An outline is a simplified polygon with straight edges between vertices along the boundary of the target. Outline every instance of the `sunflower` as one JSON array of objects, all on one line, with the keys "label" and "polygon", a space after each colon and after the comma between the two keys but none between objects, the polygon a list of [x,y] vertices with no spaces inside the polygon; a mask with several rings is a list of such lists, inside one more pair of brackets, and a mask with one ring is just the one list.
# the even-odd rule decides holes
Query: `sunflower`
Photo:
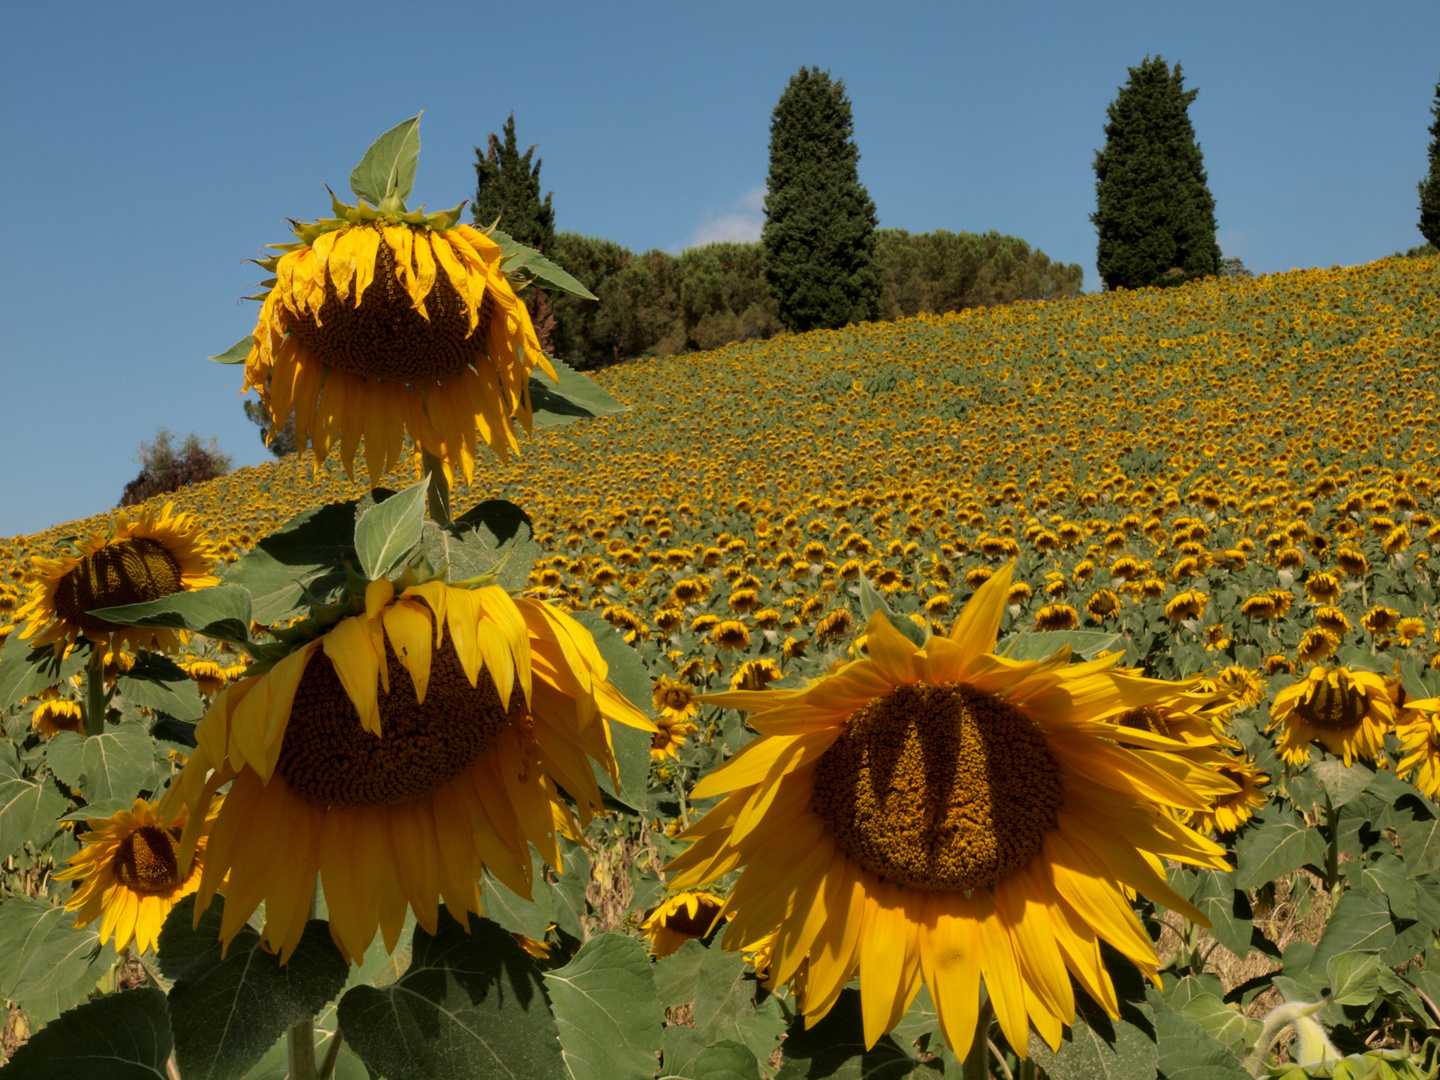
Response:
[{"label": "sunflower", "polygon": [[179,665],[196,684],[199,692],[209,697],[223,689],[227,682],[226,669],[214,661],[193,659],[183,662]]},{"label": "sunflower", "polygon": [[750,634],[744,623],[734,620],[723,620],[714,625],[710,632],[710,640],[716,645],[726,650],[747,649],[750,644]]},{"label": "sunflower", "polygon": [[699,705],[692,687],[683,681],[673,680],[662,674],[655,681],[652,693],[653,710],[662,717],[679,722],[689,721],[697,712]]},{"label": "sunflower", "polygon": [[1288,765],[1300,765],[1309,760],[1311,741],[1319,741],[1330,753],[1342,757],[1347,768],[1357,757],[1374,761],[1382,752],[1384,734],[1395,722],[1394,705],[1382,676],[1367,671],[1315,666],[1306,677],[1281,690],[1275,697],[1267,732],[1284,725],[1279,750],[1282,758]]},{"label": "sunflower", "polygon": [[[513,597],[495,585],[466,590],[434,581],[396,591],[383,579],[367,586],[364,612],[344,619],[261,674],[232,683],[218,696],[196,730],[198,746],[161,804],[164,811],[189,806],[193,825],[220,786],[231,784],[197,895],[197,919],[229,874],[221,938],[228,942],[263,900],[266,912],[265,938],[286,959],[299,942],[318,873],[326,897],[333,937],[344,955],[358,961],[380,928],[387,952],[395,948],[408,904],[427,931],[437,931],[438,904],[479,913],[482,865],[518,895],[529,896],[532,881],[529,843],[557,870],[562,866],[556,833],[577,836],[602,800],[589,758],[616,776],[607,719],[655,730],[606,680],[607,668],[588,631],[568,616],[537,600]],[[181,846],[182,866],[189,867],[194,836],[187,828]],[[561,787],[577,804],[573,814],[558,794]]]},{"label": "sunflower", "polygon": [[690,890],[677,893],[665,898],[641,924],[641,932],[650,940],[653,956],[661,958],[674,954],[687,940],[704,938],[711,932],[724,905],[723,898],[707,891]]},{"label": "sunflower", "polygon": [[20,636],[36,648],[52,644],[57,654],[83,637],[117,655],[122,647],[175,651],[180,646],[176,630],[122,627],[89,615],[90,610],[152,601],[179,592],[219,584],[209,571],[217,556],[189,514],[173,512],[173,503],[167,503],[161,511],[146,507],[133,519],[125,508],[118,511],[106,532],[94,532],[76,546],[76,554],[52,558],[35,557],[33,561],[39,576],[26,604],[16,615],[29,620]]},{"label": "sunflower", "polygon": [[682,721],[674,716],[663,713],[655,720],[657,730],[652,737],[650,748],[650,757],[652,761],[662,761],[667,758],[677,758],[679,749],[683,746],[687,737],[697,729],[696,723]]},{"label": "sunflower", "polygon": [[1185,819],[1187,825],[1206,835],[1216,831],[1226,834],[1233,833],[1250,820],[1255,809],[1262,807],[1269,797],[1262,787],[1271,778],[1257,768],[1254,759],[1243,755],[1235,755],[1215,768],[1222,777],[1238,787],[1238,791],[1218,796],[1206,810],[1187,812]]},{"label": "sunflower", "polygon": [[295,225],[296,244],[270,245],[282,253],[259,261],[271,273],[245,365],[244,390],[256,389],[270,416],[272,437],[294,413],[296,443],[311,446],[318,464],[336,447],[348,473],[363,436],[365,462],[374,483],[405,454],[404,438],[472,479],[478,437],[504,460],[518,447],[512,417],[529,431],[532,413],[528,379],[537,365],[554,381],[558,376],[542,352],[530,317],[501,266],[502,249],[486,232],[458,223],[459,211],[435,215],[380,216],[365,206],[350,207],[336,200],[337,218]]},{"label": "sunflower", "polygon": [[762,690],[771,682],[779,679],[783,676],[779,666],[774,660],[767,658],[744,661],[737,669],[730,679],[732,689],[741,690]]},{"label": "sunflower", "polygon": [[180,838],[187,825],[188,810],[181,806],[173,816],[163,815],[157,804],[137,797],[130,810],[120,810],[109,817],[87,819],[82,849],[70,858],[68,867],[54,875],[57,880],[82,882],[65,904],[67,911],[78,911],[74,924],[80,928],[101,917],[100,942],[105,943],[113,933],[116,952],[123,952],[133,938],[140,952],[155,948],[165,919],[177,900],[196,891],[201,879],[207,843],[215,817],[222,808],[224,796],[215,797],[203,818],[190,822],[194,854],[187,869],[179,859]]},{"label": "sunflower", "polygon": [[1187,590],[1178,594],[1167,603],[1164,616],[1171,622],[1184,622],[1198,619],[1203,612],[1208,601],[1208,595],[1197,590]]},{"label": "sunflower", "polygon": [[826,1014],[858,971],[866,1046],[894,1027],[923,982],[929,985],[949,1046],[963,1059],[975,1033],[982,978],[1011,1049],[1025,1055],[1030,1022],[1053,1048],[1075,1012],[1071,976],[1112,1015],[1119,1015],[1115,990],[1100,958],[1099,941],[1108,941],[1153,979],[1158,960],[1124,893],[1130,887],[1204,924],[1204,916],[1166,885],[1162,857],[1223,869],[1223,849],[1178,824],[1174,811],[1203,809],[1233,785],[1175,754],[1183,745],[1145,730],[1126,731],[1135,748],[1121,747],[1108,716],[1166,700],[1191,688],[1112,671],[1118,655],[1070,667],[1068,648],[1045,661],[1017,661],[992,655],[1013,571],[1006,565],[970,599],[949,637],[932,637],[918,650],[877,611],[866,628],[870,654],[801,689],[721,693],[702,700],[749,711],[760,736],[695,787],[695,798],[726,797],[681,837],[693,845],[666,868],[672,888],[694,889],[744,867],[723,911],[733,917],[727,949],[777,936],[768,982],[773,986],[800,976],[800,1007],[811,1024]]},{"label": "sunflower", "polygon": [[67,699],[56,698],[40,702],[34,711],[31,720],[33,728],[48,738],[65,730],[84,735],[83,711],[78,703]]},{"label": "sunflower", "polygon": [[1434,799],[1440,792],[1440,697],[1408,702],[1396,722],[1396,734],[1401,744],[1401,759],[1396,767],[1396,775],[1404,779],[1414,773],[1414,783],[1417,789],[1428,798]]}]

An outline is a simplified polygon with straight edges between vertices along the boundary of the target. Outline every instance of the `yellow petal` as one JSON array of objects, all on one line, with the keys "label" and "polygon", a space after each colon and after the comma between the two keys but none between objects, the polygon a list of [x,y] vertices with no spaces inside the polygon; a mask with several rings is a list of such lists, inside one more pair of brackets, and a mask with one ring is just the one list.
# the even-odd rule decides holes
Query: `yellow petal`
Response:
[{"label": "yellow petal", "polygon": [[428,686],[432,656],[432,621],[428,610],[420,603],[402,600],[386,608],[383,617],[383,625],[398,659],[410,674],[419,704],[423,704]]},{"label": "yellow petal", "polygon": [[382,734],[377,692],[381,660],[376,655],[372,645],[367,620],[358,616],[343,619],[323,637],[324,652],[333,665],[340,682],[357,711],[363,729],[378,736]]},{"label": "yellow petal", "polygon": [[1013,562],[1001,568],[977,589],[960,614],[949,636],[962,649],[965,667],[981,655],[994,650],[1013,572]]}]

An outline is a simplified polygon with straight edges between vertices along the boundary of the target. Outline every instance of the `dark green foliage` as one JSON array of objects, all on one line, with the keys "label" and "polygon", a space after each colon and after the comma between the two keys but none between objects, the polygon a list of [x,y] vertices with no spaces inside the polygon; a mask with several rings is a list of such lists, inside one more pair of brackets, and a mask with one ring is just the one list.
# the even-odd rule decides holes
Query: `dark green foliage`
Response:
[{"label": "dark green foliage", "polygon": [[1203,159],[1187,110],[1199,90],[1184,91],[1180,64],[1171,69],[1158,55],[1129,70],[1129,81],[1107,109],[1106,146],[1095,155],[1098,211],[1090,217],[1098,232],[1097,264],[1105,289],[1174,285],[1220,272],[1220,250],[1216,241],[1215,202],[1208,189]]},{"label": "dark green foliage", "polygon": [[1429,128],[1431,139],[1428,153],[1429,165],[1426,178],[1418,184],[1420,218],[1417,227],[1432,248],[1440,247],[1440,83],[1436,83],[1435,98],[1430,111],[1434,119]]},{"label": "dark green foliage", "polygon": [[883,282],[878,316],[886,321],[926,312],[941,313],[1027,300],[1058,299],[1079,295],[1084,272],[1078,264],[1053,263],[1043,252],[1032,250],[1024,240],[994,232],[982,234],[941,230],[915,235],[902,229],[877,229],[876,254]]},{"label": "dark green foliage", "polygon": [[[782,330],[779,302],[771,295],[765,277],[761,243],[718,243],[690,249],[675,257],[659,250],[637,255],[613,242],[561,232],[555,238],[555,259],[599,297],[599,304],[562,294],[552,296],[557,321],[554,354],[577,367],[593,367],[640,355],[668,355],[684,351],[714,349],[729,343],[769,337]],[[904,230],[876,230],[876,257],[882,285],[878,316],[885,320],[1028,300],[1067,298],[1079,294],[1084,273],[1079,265],[1055,263],[1021,239],[994,233],[909,233]]]},{"label": "dark green foliage", "polygon": [[125,486],[119,506],[135,505],[155,496],[173,491],[192,483],[203,482],[227,474],[231,467],[231,457],[220,452],[214,437],[202,443],[196,434],[188,434],[178,449],[174,444],[175,435],[163,427],[158,429],[154,440],[143,444],[136,460],[143,465],[140,474]]},{"label": "dark green foliage", "polygon": [[803,67],[791,78],[772,115],[766,220],[762,233],[766,280],[778,304],[781,323],[795,331],[837,327],[878,318],[881,287],[879,267],[875,257],[876,209],[858,176],[859,152],[853,140],[853,119],[843,80],[832,80],[828,72]]},{"label": "dark green foliage", "polygon": [[520,243],[547,253],[554,236],[553,191],[542,198],[539,175],[542,162],[538,159],[531,165],[531,158],[536,148],[533,144],[523,155],[518,152],[513,112],[503,126],[503,141],[492,132],[488,137],[486,150],[475,147],[477,184],[472,210],[475,223],[487,226],[500,219],[502,229]]},{"label": "dark green foliage", "polygon": [[[293,412],[282,427],[266,444],[268,448],[275,457],[280,458],[296,452],[295,420]],[[252,400],[244,400],[242,404],[247,418],[261,428],[260,435],[263,443],[271,425],[271,417],[269,412],[261,402]]]}]

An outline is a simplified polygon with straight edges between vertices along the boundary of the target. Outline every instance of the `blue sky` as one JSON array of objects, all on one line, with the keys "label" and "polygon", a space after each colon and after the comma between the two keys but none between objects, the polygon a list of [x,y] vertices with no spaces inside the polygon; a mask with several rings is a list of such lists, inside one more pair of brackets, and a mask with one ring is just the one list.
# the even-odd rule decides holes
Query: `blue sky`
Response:
[{"label": "blue sky", "polygon": [[1105,106],[1147,52],[1183,62],[1187,85],[1201,90],[1190,111],[1205,157],[1223,250],[1259,272],[1365,262],[1420,243],[1415,185],[1425,171],[1429,107],[1440,68],[1440,3],[982,4],[916,2],[887,9],[859,2],[593,5],[254,2],[242,4],[10,4],[0,52],[0,201],[9,208],[0,241],[0,379],[6,416],[0,454],[0,536],[24,533],[108,509],[138,469],[132,455],[158,426],[215,437],[240,466],[270,460],[237,400],[240,372],[205,361],[251,329],[257,305],[237,300],[263,275],[246,260],[268,241],[288,239],[283,218],[312,218],[329,211],[323,182],[344,193],[348,172],[375,135],[424,107],[416,201],[446,207],[473,193],[473,149],[514,110],[521,144],[537,143],[560,227],[647,249],[758,235],[771,109],[797,67],[816,64],[845,79],[854,107],[861,174],[887,227],[1011,232],[1060,260],[1083,264],[1086,289],[1096,289],[1093,153],[1101,145]]}]

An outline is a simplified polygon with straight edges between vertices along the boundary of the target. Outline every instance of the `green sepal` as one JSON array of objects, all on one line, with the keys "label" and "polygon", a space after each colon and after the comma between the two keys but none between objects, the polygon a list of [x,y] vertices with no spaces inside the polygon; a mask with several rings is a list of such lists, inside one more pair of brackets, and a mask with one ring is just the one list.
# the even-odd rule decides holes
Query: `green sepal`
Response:
[{"label": "green sepal", "polygon": [[427,215],[423,222],[425,226],[433,231],[446,231],[458,225],[464,208],[469,203],[468,198],[451,209]]},{"label": "green sepal", "polygon": [[247,335],[219,354],[208,356],[207,359],[218,363],[230,365],[245,363],[254,344],[253,335]]}]

